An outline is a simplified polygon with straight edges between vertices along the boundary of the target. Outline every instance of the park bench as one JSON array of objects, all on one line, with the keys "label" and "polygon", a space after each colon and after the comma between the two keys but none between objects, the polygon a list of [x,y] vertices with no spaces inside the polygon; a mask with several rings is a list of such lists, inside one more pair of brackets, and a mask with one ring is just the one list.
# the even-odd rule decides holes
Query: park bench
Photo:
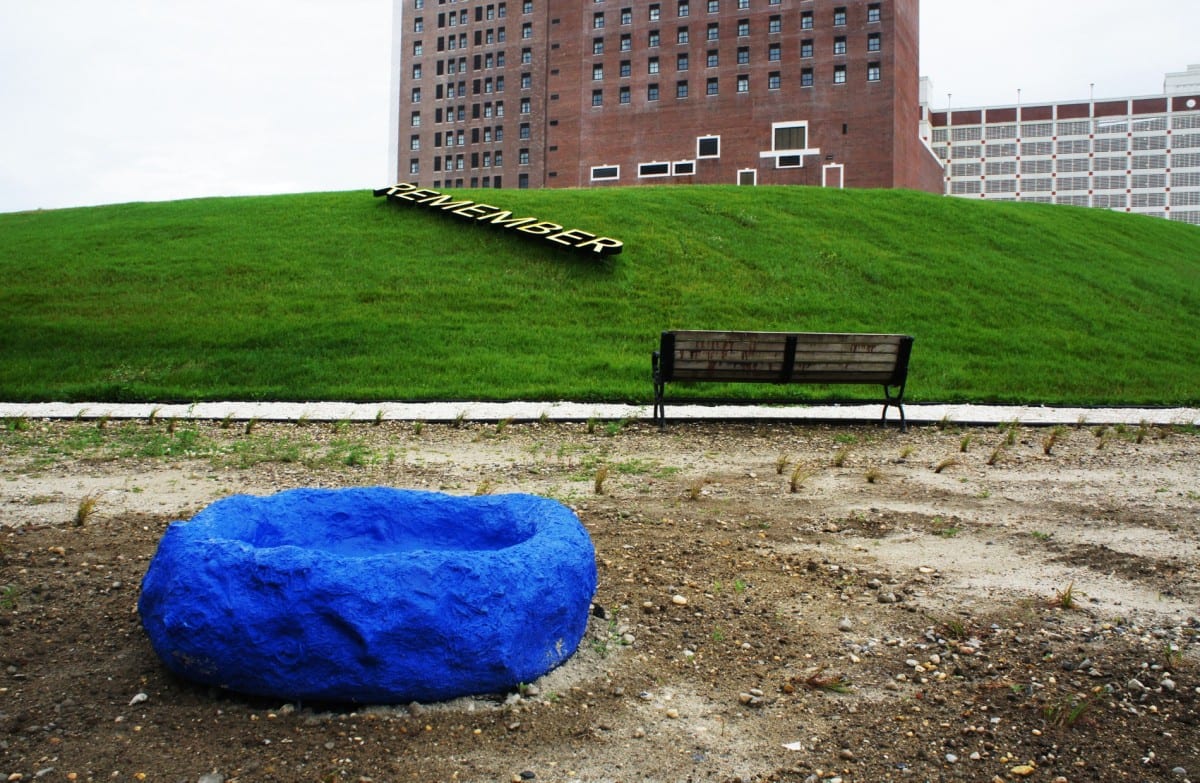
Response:
[{"label": "park bench", "polygon": [[[683,402],[664,398],[665,384],[694,382],[797,384],[879,384],[883,390],[881,425],[885,422],[889,406],[898,408],[901,430],[906,430],[903,397],[913,337],[907,335],[891,334],[778,332],[744,332],[676,330],[662,332],[660,348],[652,353],[654,392],[654,417],[661,429],[665,428],[665,402]],[[689,401],[710,404],[729,400],[693,399]],[[758,403],[782,401],[755,399]]]}]

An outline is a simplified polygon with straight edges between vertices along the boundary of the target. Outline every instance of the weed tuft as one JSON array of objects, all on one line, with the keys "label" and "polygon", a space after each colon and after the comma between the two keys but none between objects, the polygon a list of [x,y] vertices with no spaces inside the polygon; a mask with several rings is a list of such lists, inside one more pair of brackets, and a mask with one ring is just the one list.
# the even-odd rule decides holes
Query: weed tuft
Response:
[{"label": "weed tuft", "polygon": [[796,494],[803,485],[815,472],[807,469],[801,464],[797,464],[791,474],[789,481],[789,491]]},{"label": "weed tuft", "polygon": [[79,502],[73,521],[74,526],[79,527],[85,526],[94,513],[99,499],[99,494],[93,493],[84,496]]},{"label": "weed tuft", "polygon": [[961,461],[956,457],[949,457],[940,461],[934,468],[935,473],[939,474],[948,468],[959,465]]},{"label": "weed tuft", "polygon": [[775,462],[775,467],[777,475],[782,475],[784,470],[789,462],[791,461],[789,456],[785,454],[779,454]]},{"label": "weed tuft", "polygon": [[604,494],[604,484],[609,475],[609,467],[605,464],[601,464],[596,470],[593,481],[593,488],[594,494],[599,495]]}]

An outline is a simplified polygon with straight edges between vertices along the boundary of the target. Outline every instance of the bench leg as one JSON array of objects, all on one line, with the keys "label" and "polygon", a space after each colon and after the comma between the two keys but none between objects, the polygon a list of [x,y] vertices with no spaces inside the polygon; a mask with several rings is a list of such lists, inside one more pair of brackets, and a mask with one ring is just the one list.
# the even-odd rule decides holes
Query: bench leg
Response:
[{"label": "bench leg", "polygon": [[663,399],[664,388],[662,383],[656,381],[654,388],[654,402],[653,415],[654,421],[658,424],[660,432],[665,431],[665,409]]},{"label": "bench leg", "polygon": [[900,428],[901,432],[907,432],[907,426],[905,412],[903,406],[903,395],[904,389],[902,385],[895,396],[891,394],[888,385],[883,386],[885,398],[879,426],[885,426],[887,413],[890,407],[896,407],[900,417]]}]

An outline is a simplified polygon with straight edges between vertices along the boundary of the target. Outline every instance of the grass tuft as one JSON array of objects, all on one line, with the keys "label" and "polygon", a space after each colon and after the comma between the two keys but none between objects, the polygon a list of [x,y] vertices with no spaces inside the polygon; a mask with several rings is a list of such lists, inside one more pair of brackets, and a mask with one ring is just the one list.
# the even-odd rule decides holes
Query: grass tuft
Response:
[{"label": "grass tuft", "polygon": [[78,503],[73,521],[74,526],[79,527],[85,526],[94,513],[99,499],[99,495],[94,493],[83,496]]}]

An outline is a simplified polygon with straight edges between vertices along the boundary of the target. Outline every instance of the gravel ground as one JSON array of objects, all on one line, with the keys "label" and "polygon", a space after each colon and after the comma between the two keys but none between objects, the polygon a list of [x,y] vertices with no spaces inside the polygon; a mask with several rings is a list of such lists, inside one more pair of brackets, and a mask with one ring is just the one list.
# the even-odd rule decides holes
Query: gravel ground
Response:
[{"label": "gravel ground", "polygon": [[[7,420],[0,436],[0,780],[157,781],[888,781],[1200,781],[1200,580],[1200,437],[1194,427],[1135,426],[890,428],[777,424],[677,424],[663,434],[639,422],[496,424],[184,422],[160,418],[130,422]],[[380,707],[272,702],[192,685],[169,676],[153,655],[134,610],[141,578],[165,526],[230,493],[265,493],[292,487],[378,484],[452,492],[531,492],[557,498],[576,510],[595,542],[601,579],[588,635],[568,663],[526,688],[441,704]]]}]

